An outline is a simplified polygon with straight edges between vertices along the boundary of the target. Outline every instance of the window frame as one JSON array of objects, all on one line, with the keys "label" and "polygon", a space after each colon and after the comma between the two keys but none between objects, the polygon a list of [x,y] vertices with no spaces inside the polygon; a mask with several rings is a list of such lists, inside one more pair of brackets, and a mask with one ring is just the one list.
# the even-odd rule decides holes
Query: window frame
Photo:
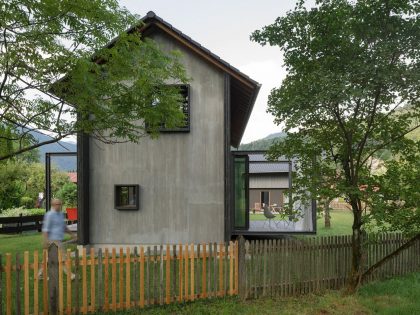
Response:
[{"label": "window frame", "polygon": [[167,86],[184,87],[186,88],[187,94],[187,111],[183,113],[186,114],[187,118],[187,123],[186,127],[182,127],[168,128],[162,127],[158,128],[159,133],[189,133],[191,129],[191,95],[190,90],[191,88],[189,84],[167,84]]},{"label": "window frame", "polygon": [[[139,205],[140,186],[137,184],[118,184],[114,185],[114,209],[122,211],[133,211],[139,210],[140,206]],[[135,205],[133,206],[123,206],[118,204],[119,199],[119,192],[122,190],[119,190],[123,187],[134,187],[135,195]]]}]

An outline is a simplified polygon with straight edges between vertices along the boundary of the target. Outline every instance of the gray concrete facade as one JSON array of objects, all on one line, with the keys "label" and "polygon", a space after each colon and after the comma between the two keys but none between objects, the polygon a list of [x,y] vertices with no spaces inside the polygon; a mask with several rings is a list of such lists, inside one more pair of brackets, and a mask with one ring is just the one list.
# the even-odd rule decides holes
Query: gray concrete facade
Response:
[{"label": "gray concrete facade", "polygon": [[[225,154],[224,139],[224,73],[182,46],[170,37],[161,33],[154,33],[153,38],[166,50],[178,49],[182,54],[182,61],[189,77],[191,77],[190,87],[191,129],[189,133],[162,133],[158,139],[142,138],[139,144],[130,143],[109,145],[90,139],[90,168],[89,172],[90,182],[90,243],[94,245],[109,244],[140,244],[203,242],[219,242],[224,240],[224,158]],[[114,184],[140,184],[140,209],[136,211],[119,211],[114,209]]]}]

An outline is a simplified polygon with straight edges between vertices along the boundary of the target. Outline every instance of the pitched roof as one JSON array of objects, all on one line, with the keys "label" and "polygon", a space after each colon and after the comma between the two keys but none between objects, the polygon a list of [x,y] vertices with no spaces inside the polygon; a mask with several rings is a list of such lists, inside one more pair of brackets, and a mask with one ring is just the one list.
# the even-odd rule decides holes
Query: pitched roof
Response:
[{"label": "pitched roof", "polygon": [[67,174],[71,182],[77,184],[77,172],[68,172]]},{"label": "pitched roof", "polygon": [[[241,140],[251,113],[261,85],[239,70],[179,30],[163,19],[157,16],[152,10],[140,20],[138,24],[127,30],[128,33],[138,31],[142,33],[149,32],[153,32],[159,30],[164,32],[175,39],[180,43],[197,54],[206,61],[219,68],[230,76],[230,124],[229,122],[230,130],[231,145],[235,147],[239,146]],[[118,37],[109,43],[111,47]]]}]

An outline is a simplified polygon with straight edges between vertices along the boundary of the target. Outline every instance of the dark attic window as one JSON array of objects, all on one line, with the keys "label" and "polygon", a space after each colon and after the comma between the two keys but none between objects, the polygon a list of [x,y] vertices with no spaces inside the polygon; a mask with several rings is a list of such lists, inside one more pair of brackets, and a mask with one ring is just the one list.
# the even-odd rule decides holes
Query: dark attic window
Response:
[{"label": "dark attic window", "polygon": [[180,93],[182,96],[182,103],[180,104],[182,112],[183,112],[185,117],[183,122],[179,127],[173,128],[167,128],[163,122],[160,128],[159,127],[159,132],[190,132],[190,89],[189,85],[177,85],[179,88]]},{"label": "dark attic window", "polygon": [[115,185],[115,203],[114,207],[118,210],[139,210],[139,185]]}]

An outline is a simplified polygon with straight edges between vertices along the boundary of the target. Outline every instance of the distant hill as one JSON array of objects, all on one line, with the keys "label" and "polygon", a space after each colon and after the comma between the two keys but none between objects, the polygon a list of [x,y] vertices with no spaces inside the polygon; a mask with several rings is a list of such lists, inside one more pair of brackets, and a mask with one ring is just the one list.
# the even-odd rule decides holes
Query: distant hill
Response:
[{"label": "distant hill", "polygon": [[284,132],[280,132],[278,133],[273,133],[262,139],[257,140],[246,144],[242,144],[239,146],[239,150],[266,150],[275,142],[280,139],[282,139],[286,137],[286,133]]},{"label": "distant hill", "polygon": [[[40,157],[40,162],[45,164],[45,153],[56,152],[77,152],[77,144],[73,142],[67,141],[59,141],[58,143],[54,143],[45,145],[38,148]],[[72,171],[77,169],[77,161],[76,157],[68,156],[70,157],[53,157],[52,162],[54,164],[62,171]],[[51,138],[43,134],[36,132],[31,132],[31,134],[38,142],[42,142],[50,140]]]}]

